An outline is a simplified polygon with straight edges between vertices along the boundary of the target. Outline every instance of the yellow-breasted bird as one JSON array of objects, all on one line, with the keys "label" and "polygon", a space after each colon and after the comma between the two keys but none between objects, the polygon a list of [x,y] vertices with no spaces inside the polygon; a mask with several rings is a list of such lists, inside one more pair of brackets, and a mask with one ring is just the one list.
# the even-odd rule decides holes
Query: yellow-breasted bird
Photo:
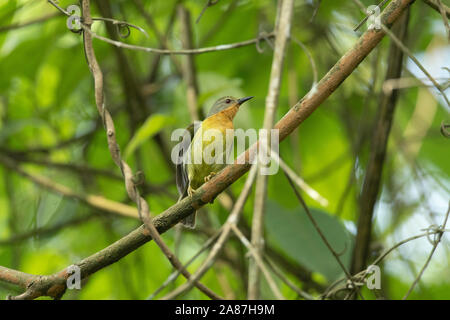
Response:
[{"label": "yellow-breasted bird", "polygon": [[[195,126],[192,124],[188,127],[182,142],[178,155],[180,160],[176,166],[176,183],[180,196],[179,201],[189,195],[190,196],[205,182],[226,166],[226,161],[232,150],[232,144],[225,142],[233,139],[234,131],[233,120],[241,105],[252,98],[252,96],[238,99],[228,95],[217,100],[210,110],[206,119],[201,122],[200,126]],[[195,224],[195,212],[181,221],[184,226],[194,228]],[[212,151],[209,156],[204,154],[205,148]],[[215,150],[219,151],[217,154]]]}]

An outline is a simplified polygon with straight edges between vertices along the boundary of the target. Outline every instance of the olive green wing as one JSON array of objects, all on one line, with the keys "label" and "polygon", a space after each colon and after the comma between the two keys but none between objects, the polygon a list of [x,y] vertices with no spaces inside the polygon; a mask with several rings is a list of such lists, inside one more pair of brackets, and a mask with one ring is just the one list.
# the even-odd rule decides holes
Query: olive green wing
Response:
[{"label": "olive green wing", "polygon": [[[186,153],[190,150],[189,148],[193,138],[195,134],[199,127],[192,124],[186,128],[186,132],[184,133],[182,142],[179,144],[178,159],[176,166],[176,183],[179,194],[180,195],[178,201],[186,197],[188,194],[187,192],[189,184],[189,180],[185,162],[188,158]],[[192,214],[180,221],[182,225],[188,228],[195,228],[195,220],[196,214],[195,210]]]},{"label": "olive green wing", "polygon": [[185,165],[186,158],[186,154],[189,149],[190,145],[195,133],[194,124],[187,127],[182,140],[179,145],[178,157],[176,167],[176,183],[179,195],[180,195],[179,200],[184,199],[187,195],[187,189],[189,185],[189,181],[188,176]]}]

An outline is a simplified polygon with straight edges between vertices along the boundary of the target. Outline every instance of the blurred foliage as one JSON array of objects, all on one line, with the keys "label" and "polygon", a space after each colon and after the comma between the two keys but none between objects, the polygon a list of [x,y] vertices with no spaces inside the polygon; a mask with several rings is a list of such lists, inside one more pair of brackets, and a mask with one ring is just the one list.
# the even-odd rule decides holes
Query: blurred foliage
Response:
[{"label": "blurred foliage", "polygon": [[[99,195],[121,202],[129,202],[122,181],[87,171],[62,170],[51,163],[81,165],[121,174],[110,157],[103,128],[98,116],[94,100],[93,81],[85,60],[81,36],[68,30],[63,15],[24,27],[1,31],[4,26],[23,23],[57,11],[44,0],[10,1],[0,3],[0,152],[10,154],[26,171],[45,176],[76,191]],[[305,196],[315,218],[345,265],[349,267],[358,213],[358,198],[367,165],[372,129],[386,68],[389,39],[385,39],[331,97],[279,147],[282,158],[330,203],[325,207]],[[433,224],[441,224],[448,204],[450,184],[450,147],[438,130],[442,121],[449,122],[449,109],[432,89],[412,87],[400,92],[384,170],[381,196],[376,209],[372,261],[381,251]],[[139,221],[98,212],[76,200],[47,191],[0,165],[0,240],[82,217],[87,219],[52,232],[36,234],[14,244],[0,244],[0,265],[35,274],[50,274],[82,259],[109,245],[138,226]],[[161,193],[145,193],[152,212],[160,213],[177,201],[173,167],[166,161],[153,137],[159,133],[171,147],[171,132],[190,123],[186,97],[186,86],[168,55],[161,58],[153,91],[145,95],[145,105],[138,106],[144,117],[135,130],[131,124],[129,102],[115,48],[95,38],[95,51],[105,76],[107,106],[112,111],[119,144],[133,169],[144,171],[147,182],[166,190]],[[343,272],[314,229],[282,173],[269,178],[265,245],[277,254],[275,261],[291,281],[316,297]],[[199,104],[206,114],[214,101],[224,95],[255,96],[237,115],[234,127],[246,129],[262,127],[272,55],[271,47],[262,40],[262,53],[252,46],[194,56],[199,87]],[[315,61],[320,78],[357,39],[360,33],[351,30],[364,17],[353,1],[322,1],[314,18],[316,0],[296,1],[292,34],[305,44]],[[152,241],[116,263],[96,273],[84,282],[81,291],[69,290],[63,299],[144,299],[157,289],[172,272],[172,266]],[[206,1],[187,1],[183,3],[191,13],[195,48],[252,39],[261,31],[272,32],[276,9],[276,1],[224,0],[206,10],[199,22],[194,23]],[[419,0],[412,7],[408,46],[427,68],[449,67],[450,50],[440,15]],[[391,299],[402,298],[418,273],[432,248],[425,238],[407,244],[390,254],[382,265],[382,296]],[[247,252],[236,238],[226,244],[226,253],[203,278],[203,283],[223,296],[241,299],[246,298]],[[277,119],[289,110],[291,96],[302,98],[313,86],[313,73],[310,62],[302,48],[292,41],[288,49]],[[200,212],[198,228],[195,232],[170,230],[163,237],[184,262],[204,244],[209,231],[219,228],[229,214],[217,201]],[[445,237],[411,299],[450,299],[450,281],[449,236]],[[157,48],[160,44],[133,1],[110,1],[113,17],[147,29],[149,37],[133,29],[124,42]],[[138,51],[122,50],[141,87],[135,89],[145,92],[155,55]],[[159,30],[164,33],[175,4],[174,0],[144,1],[146,10],[152,15]],[[177,18],[168,39],[172,48],[181,49],[180,25]],[[244,228],[251,224],[253,201],[251,196],[244,208]],[[0,283],[0,299],[19,292],[17,288]],[[284,296],[290,299],[298,298],[293,291],[275,276]],[[236,198],[245,183],[243,177],[229,189]],[[196,288],[182,297],[190,299],[206,299]],[[95,22],[93,30],[108,37],[103,22]],[[193,273],[207,254],[202,254],[188,269]],[[274,298],[267,285],[263,283],[263,298]],[[434,52],[440,52],[441,60],[426,59]],[[366,288],[363,293],[367,299],[377,297]],[[65,8],[76,1],[61,0],[60,5]],[[101,16],[93,0],[93,16]],[[298,275],[310,271],[308,281]],[[443,70],[436,78],[449,77]],[[415,113],[419,115],[418,122],[412,122]],[[175,285],[186,281],[180,276]],[[421,120],[424,113],[430,121]],[[46,160],[46,166],[36,162]]]}]

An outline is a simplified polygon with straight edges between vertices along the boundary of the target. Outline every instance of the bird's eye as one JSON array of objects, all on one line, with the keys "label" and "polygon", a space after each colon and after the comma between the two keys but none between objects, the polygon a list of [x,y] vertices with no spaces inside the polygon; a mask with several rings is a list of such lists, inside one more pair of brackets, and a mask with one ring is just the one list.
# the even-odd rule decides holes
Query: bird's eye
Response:
[{"label": "bird's eye", "polygon": [[226,99],[226,102],[227,104],[231,102],[231,100],[230,99]]}]

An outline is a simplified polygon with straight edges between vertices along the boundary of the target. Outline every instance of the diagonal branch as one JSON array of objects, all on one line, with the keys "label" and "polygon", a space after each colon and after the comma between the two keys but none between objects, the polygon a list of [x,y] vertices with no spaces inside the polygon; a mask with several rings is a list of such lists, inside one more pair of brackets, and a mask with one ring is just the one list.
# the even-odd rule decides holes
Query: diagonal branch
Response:
[{"label": "diagonal branch", "polygon": [[268,284],[275,296],[279,300],[285,300],[285,298],[279,290],[274,280],[270,274],[264,263],[262,258],[259,253],[256,249],[250,242],[242,233],[235,224],[231,224],[231,228],[236,235],[239,239],[244,245],[252,256],[256,264],[263,274]]},{"label": "diagonal branch", "polygon": [[256,176],[257,167],[253,166],[249,173],[243,189],[232,210],[221,230],[220,236],[215,243],[208,256],[189,281],[174,290],[170,293],[166,295],[163,299],[172,299],[192,288],[194,279],[199,280],[210,268],[224,247],[225,243],[228,239],[231,232],[231,227],[239,221],[242,210],[249,195]]},{"label": "diagonal branch", "polygon": [[441,241],[449,216],[450,212],[450,201],[448,207],[448,208],[441,227],[440,227],[436,237],[433,242],[433,246],[431,251],[424,265],[418,275],[413,282],[413,283],[403,298],[403,300],[406,300],[413,290],[421,278],[423,274],[428,266],[437,248],[437,247]]},{"label": "diagonal branch", "polygon": [[[164,55],[180,55],[201,54],[211,52],[229,50],[256,44],[263,40],[274,37],[274,33],[263,33],[259,34],[256,38],[251,39],[229,44],[223,44],[215,46],[202,48],[179,50],[175,50],[156,48],[140,46],[136,45],[132,45],[122,42],[110,39],[97,34],[90,29],[85,22],[80,22],[81,29],[86,33],[90,33],[90,37],[98,39],[119,48],[124,48],[132,50],[143,51],[149,53],[154,53]],[[48,2],[61,12],[67,16],[72,16],[67,11],[62,8],[52,0],[48,0]]]},{"label": "diagonal branch", "polygon": [[[320,228],[309,209],[305,202],[303,198],[297,190],[295,186],[288,173],[285,170],[284,173],[288,181],[305,212],[324,243],[335,258],[341,268],[345,274],[348,279],[352,284],[355,289],[357,288],[353,282],[352,277],[343,263],[339,257],[339,254],[335,251],[330,243]],[[364,297],[358,292],[362,298]]]}]

